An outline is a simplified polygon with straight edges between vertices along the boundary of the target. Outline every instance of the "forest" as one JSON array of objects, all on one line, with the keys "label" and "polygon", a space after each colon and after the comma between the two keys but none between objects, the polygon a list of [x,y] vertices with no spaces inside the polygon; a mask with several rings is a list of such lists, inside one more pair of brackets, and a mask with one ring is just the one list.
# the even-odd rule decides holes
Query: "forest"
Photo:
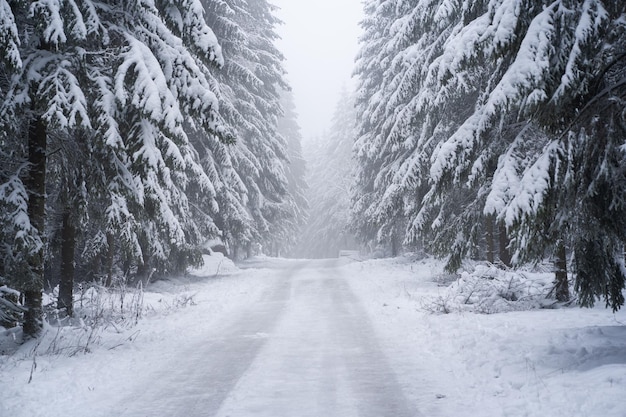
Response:
[{"label": "forest", "polygon": [[[626,6],[619,1],[422,1],[366,1],[360,46],[354,72],[358,82],[352,110],[342,98],[328,140],[312,152],[311,231],[303,235],[313,237],[307,247],[315,249],[314,256],[330,256],[348,242],[359,242],[362,250],[382,256],[396,256],[404,251],[425,252],[445,259],[448,271],[457,271],[467,259],[481,260],[507,269],[550,261],[555,272],[554,297],[565,303],[574,295],[582,306],[593,306],[599,298],[615,311],[624,304],[625,171],[626,109]],[[351,157],[353,168],[344,163]]]},{"label": "forest", "polygon": [[38,336],[45,316],[41,293],[58,285],[58,309],[72,316],[73,288],[79,282],[95,282],[103,286],[144,282],[175,274],[202,263],[202,255],[217,245],[235,260],[256,255],[332,258],[342,249],[357,249],[372,256],[396,256],[404,252],[423,252],[445,259],[447,270],[456,272],[468,258],[508,268],[547,261],[554,264],[554,298],[565,303],[574,293],[580,306],[593,306],[599,299],[615,311],[624,305],[626,218],[626,3],[617,0],[367,0],[355,66],[356,92],[345,91],[337,107],[331,130],[304,147],[281,52],[277,47],[277,9],[267,0],[34,0],[0,0],[0,326],[22,325],[25,336]]}]

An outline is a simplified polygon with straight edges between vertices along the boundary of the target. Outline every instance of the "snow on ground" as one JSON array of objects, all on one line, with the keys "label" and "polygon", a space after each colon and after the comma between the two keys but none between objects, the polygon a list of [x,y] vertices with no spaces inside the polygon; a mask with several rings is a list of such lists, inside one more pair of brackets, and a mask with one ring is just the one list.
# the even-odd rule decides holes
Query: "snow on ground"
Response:
[{"label": "snow on ground", "polygon": [[353,289],[359,296],[386,346],[389,357],[407,393],[417,400],[425,416],[556,416],[579,417],[587,416],[626,417],[624,398],[626,391],[626,312],[613,313],[601,306],[591,309],[570,308],[521,311],[487,315],[457,311],[450,314],[432,314],[432,302],[450,298],[450,290],[433,281],[441,272],[441,265],[431,260],[409,262],[405,259],[392,260],[376,260],[350,264],[344,267]]},{"label": "snow on ground", "polygon": [[201,277],[215,276],[216,275],[233,274],[239,270],[230,259],[225,257],[222,253],[213,251],[211,255],[203,255],[203,265],[197,268],[188,271],[189,275]]},{"label": "snow on ground", "polygon": [[[41,343],[30,341],[12,356],[0,356],[0,416],[26,417],[97,416],[100,409],[106,409],[113,400],[122,398],[138,386],[150,386],[160,383],[150,379],[158,369],[185,359],[177,356],[190,343],[195,343],[202,332],[208,329],[218,333],[225,317],[258,299],[267,285],[275,280],[273,271],[261,269],[243,274],[233,266],[231,261],[218,257],[207,259],[204,267],[190,272],[188,276],[170,280],[158,281],[150,285],[143,294],[143,317],[136,326],[121,328],[113,323],[98,330],[85,352],[90,330],[75,329],[63,333],[64,340],[59,341],[54,328],[49,328]],[[51,355],[46,354],[55,343],[65,347],[60,353]]]},{"label": "snow on ground", "polygon": [[[40,345],[30,341],[12,356],[0,355],[0,416],[25,417],[85,416],[107,417],[112,403],[134,399],[138,388],[145,387],[145,399],[150,399],[149,389],[163,385],[160,392],[172,392],[183,398],[194,394],[194,380],[205,381],[206,373],[190,376],[185,361],[221,367],[220,356],[203,356],[216,349],[225,350],[233,365],[223,364],[224,370],[236,373],[222,377],[233,386],[223,387],[224,412],[232,410],[231,417],[273,415],[264,402],[266,393],[297,394],[298,402],[306,405],[306,392],[289,386],[282,389],[270,386],[270,378],[286,378],[300,366],[307,370],[306,378],[323,379],[324,361],[317,372],[306,366],[322,359],[316,348],[316,335],[329,336],[330,329],[346,326],[346,343],[363,339],[363,348],[344,347],[342,355],[355,349],[355,363],[362,367],[369,351],[373,362],[389,362],[384,366],[372,363],[384,376],[388,365],[394,374],[392,385],[400,387],[407,401],[416,406],[422,416],[477,416],[626,417],[626,313],[597,308],[536,309],[485,315],[474,311],[517,309],[505,299],[492,297],[489,308],[469,308],[467,288],[474,288],[476,275],[488,275],[501,284],[493,284],[495,293],[502,292],[502,283],[513,284],[522,294],[535,295],[543,292],[546,275],[533,277],[531,285],[521,284],[512,276],[478,268],[479,274],[466,275],[454,285],[441,274],[441,264],[432,260],[387,259],[358,262],[343,260],[310,262],[257,257],[237,267],[219,255],[209,258],[206,266],[178,279],[152,283],[143,294],[142,317],[136,325],[124,327],[107,326],[94,335],[88,349],[63,350],[53,355],[44,353],[55,343],[83,347],[89,338],[88,326],[63,333],[65,341],[56,340],[53,327]],[[333,288],[340,292],[336,297],[350,301],[338,322],[333,322]],[[335,395],[342,411],[350,408],[344,385],[338,384]],[[165,408],[144,413],[139,406],[127,415],[181,415]],[[370,324],[359,325],[347,311],[367,316]],[[285,411],[294,409],[288,398],[273,398]],[[352,371],[341,368],[329,381],[340,381]],[[312,357],[299,363],[294,354],[300,349]],[[307,294],[317,293],[325,304],[319,306]],[[247,396],[255,401],[249,405],[238,404],[238,398]],[[297,365],[286,365],[275,354],[285,355]],[[256,324],[268,324],[268,331],[257,333]],[[542,307],[530,297],[525,307]],[[228,390],[236,386],[248,389],[230,394]],[[345,417],[329,408],[327,416]],[[443,299],[452,308],[438,309]],[[250,336],[236,336],[237,328]],[[228,339],[236,343],[229,353]],[[324,350],[333,348],[325,338]],[[316,322],[315,309],[323,311]],[[259,311],[260,317],[250,317],[250,313]],[[321,268],[329,268],[326,276]],[[301,415],[311,415],[310,409]]]}]

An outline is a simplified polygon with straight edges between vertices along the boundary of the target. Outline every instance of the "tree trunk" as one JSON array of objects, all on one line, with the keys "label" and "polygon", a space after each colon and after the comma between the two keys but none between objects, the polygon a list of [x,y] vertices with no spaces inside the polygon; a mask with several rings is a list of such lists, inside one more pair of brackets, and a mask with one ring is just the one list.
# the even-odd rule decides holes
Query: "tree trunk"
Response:
[{"label": "tree trunk", "polygon": [[146,257],[144,257],[142,263],[138,264],[137,266],[137,270],[135,278],[136,283],[140,282],[145,282],[149,279],[151,266],[149,262],[146,259]]},{"label": "tree trunk", "polygon": [[[28,175],[25,183],[29,198],[28,207],[28,212],[30,223],[37,231],[43,243],[44,239],[45,215],[46,152],[47,134],[45,123],[40,117],[30,122],[28,137],[28,158],[29,166]],[[23,332],[26,337],[38,337],[43,327],[43,319],[42,296],[44,280],[44,249],[43,245],[29,258],[29,269],[30,275],[26,280],[23,290],[24,296],[24,304],[27,310],[24,316]]]},{"label": "tree trunk", "polygon": [[107,275],[105,285],[107,287],[111,287],[113,278],[114,252],[115,254],[115,243],[113,234],[111,232],[107,232],[106,236],[108,249],[107,247],[106,266],[106,271]]},{"label": "tree trunk", "polygon": [[505,224],[503,222],[499,222],[499,259],[503,266],[510,268],[512,265],[512,257],[508,246],[510,242],[507,233]]},{"label": "tree trunk", "polygon": [[555,291],[556,299],[561,302],[566,302],[570,300],[568,279],[567,272],[567,268],[566,249],[563,241],[559,241],[557,245],[555,267],[556,265],[555,276]]},{"label": "tree trunk", "polygon": [[490,215],[485,218],[485,229],[486,251],[486,255],[488,263],[495,264],[495,254],[496,250],[495,245],[495,232],[494,227],[495,221],[494,216]]},{"label": "tree trunk", "polygon": [[68,204],[63,215],[61,238],[61,264],[60,277],[59,294],[57,307],[59,310],[64,309],[67,315],[71,317],[73,314],[73,292],[75,269],[74,257],[75,255],[75,244],[76,230],[71,218],[71,209]]},{"label": "tree trunk", "polygon": [[394,258],[398,256],[398,252],[396,236],[395,229],[392,233],[391,238],[391,257],[395,257]]}]

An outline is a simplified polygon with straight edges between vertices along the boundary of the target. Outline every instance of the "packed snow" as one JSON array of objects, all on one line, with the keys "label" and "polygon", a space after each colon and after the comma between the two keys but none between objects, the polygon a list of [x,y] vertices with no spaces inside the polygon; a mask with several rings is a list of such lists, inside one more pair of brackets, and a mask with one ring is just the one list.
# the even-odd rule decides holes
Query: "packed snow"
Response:
[{"label": "packed snow", "polygon": [[[310,261],[258,257],[237,266],[219,254],[205,257],[205,266],[182,277],[150,283],[143,292],[127,291],[143,298],[136,304],[139,320],[131,323],[113,318],[89,337],[89,326],[46,327],[47,334],[40,341],[29,341],[12,354],[0,353],[0,416],[227,416],[626,416],[623,394],[626,390],[626,312],[614,313],[600,306],[592,309],[560,306],[544,300],[551,274],[531,270],[521,275],[481,265],[470,266],[462,276],[444,275],[439,261],[412,257],[359,261],[346,258]],[[18,333],[6,329],[0,333],[0,350],[9,350],[7,340]]]}]

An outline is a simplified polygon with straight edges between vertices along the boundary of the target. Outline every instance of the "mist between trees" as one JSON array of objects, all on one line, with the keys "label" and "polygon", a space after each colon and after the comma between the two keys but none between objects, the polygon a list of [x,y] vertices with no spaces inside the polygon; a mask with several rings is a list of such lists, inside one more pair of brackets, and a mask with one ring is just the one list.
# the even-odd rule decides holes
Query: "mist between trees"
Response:
[{"label": "mist between trees", "polygon": [[356,66],[357,92],[344,92],[329,132],[305,147],[309,167],[306,171],[296,115],[276,41],[276,9],[266,0],[177,0],[153,4],[80,0],[53,2],[0,0],[0,251],[0,282],[4,324],[23,323],[25,335],[36,336],[42,327],[42,289],[59,284],[58,307],[71,316],[74,280],[106,284],[150,281],[198,264],[208,247],[216,244],[235,260],[256,254],[315,257],[336,256],[341,249],[358,249],[367,254],[393,256],[405,251],[423,251],[447,259],[448,270],[457,270],[465,259],[479,259],[509,267],[551,259],[555,262],[555,297],[564,302],[570,295],[568,272],[575,274],[574,289],[581,304],[590,307],[599,297],[615,310],[624,304],[626,215],[625,141],[626,137],[626,7],[621,1],[537,0],[367,0]]}]

